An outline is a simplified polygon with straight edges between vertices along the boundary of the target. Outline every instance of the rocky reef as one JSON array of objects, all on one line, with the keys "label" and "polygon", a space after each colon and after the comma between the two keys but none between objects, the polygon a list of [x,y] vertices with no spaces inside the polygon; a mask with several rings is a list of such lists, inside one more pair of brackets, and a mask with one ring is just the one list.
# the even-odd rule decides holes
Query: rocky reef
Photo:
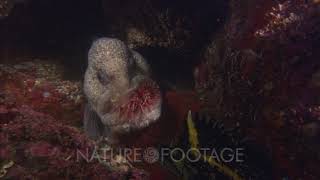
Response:
[{"label": "rocky reef", "polygon": [[[320,113],[319,32],[319,0],[283,0],[279,1],[251,0],[238,1],[208,0],[195,1],[127,0],[119,2],[110,0],[78,1],[47,0],[39,1],[35,0],[17,1],[0,1],[0,163],[0,176],[6,178],[44,178],[49,176],[58,178],[129,179],[176,179],[180,177],[195,179],[199,173],[203,178],[226,179],[233,177],[244,179],[317,179],[319,162]],[[113,37],[121,40],[131,48],[140,53],[147,59],[163,94],[164,102],[164,124],[157,124],[150,128],[126,138],[130,146],[149,146],[189,148],[193,147],[189,137],[191,132],[199,135],[199,144],[218,147],[239,145],[232,139],[239,136],[229,129],[237,129],[243,137],[250,139],[249,156],[264,161],[257,165],[261,169],[247,168],[254,166],[256,162],[244,164],[232,164],[227,168],[218,163],[213,166],[207,162],[172,164],[139,165],[122,162],[119,169],[116,162],[105,164],[96,161],[89,163],[83,161],[77,162],[74,157],[74,149],[84,150],[107,146],[104,141],[93,141],[87,138],[82,129],[82,119],[85,100],[82,90],[83,75],[87,65],[87,55],[91,42],[100,37]],[[205,114],[211,118],[193,118],[195,128],[186,127],[188,110]],[[164,131],[169,135],[177,135],[172,141],[167,138],[161,139]],[[262,153],[254,153],[262,148]]]},{"label": "rocky reef", "polygon": [[[82,131],[83,97],[81,83],[77,81],[69,81],[63,79],[63,73],[61,65],[43,60],[37,59],[33,60],[29,60],[19,64],[9,65],[1,65],[0,70],[1,88],[0,105],[0,136],[1,142],[0,155],[1,171],[0,176],[9,179],[27,179],[38,178],[42,179],[46,178],[63,179],[68,178],[113,179],[129,177],[137,179],[147,176],[142,171],[126,169],[120,172],[121,164],[116,171],[111,171],[110,167],[99,162],[95,159],[89,161],[78,154],[93,154],[97,144],[86,136]],[[118,162],[113,162],[115,168]]]}]

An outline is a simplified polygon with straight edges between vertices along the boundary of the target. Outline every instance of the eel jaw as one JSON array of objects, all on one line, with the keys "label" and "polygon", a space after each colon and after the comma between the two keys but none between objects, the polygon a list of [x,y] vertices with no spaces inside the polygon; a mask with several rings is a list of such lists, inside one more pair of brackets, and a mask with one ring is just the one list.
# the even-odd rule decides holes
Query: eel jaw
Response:
[{"label": "eel jaw", "polygon": [[128,92],[115,106],[111,111],[103,116],[103,120],[113,131],[123,133],[129,132],[129,131],[141,129],[147,127],[152,123],[156,122],[159,118],[161,114],[162,99],[159,87],[155,82],[149,79],[143,79],[138,85],[138,86]]}]

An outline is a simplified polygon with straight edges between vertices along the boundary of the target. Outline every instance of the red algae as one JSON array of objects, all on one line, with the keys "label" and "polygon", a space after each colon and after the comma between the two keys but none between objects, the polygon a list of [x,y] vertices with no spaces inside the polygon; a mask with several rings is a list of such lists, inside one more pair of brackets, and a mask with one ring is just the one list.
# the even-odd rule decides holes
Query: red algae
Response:
[{"label": "red algae", "polygon": [[[132,179],[140,179],[139,174],[140,170],[134,169],[137,172],[134,177],[132,171],[111,171],[109,167],[95,159],[90,159],[92,154],[97,146],[96,142],[89,139],[78,127],[81,123],[81,112],[82,100],[72,97],[74,92],[67,92],[81,88],[70,82],[53,78],[35,75],[37,71],[33,69],[33,73],[12,67],[2,65],[0,68],[0,80],[1,78],[0,91],[0,164],[5,164],[12,163],[14,164],[5,170],[5,178],[14,179],[22,179],[26,178],[33,179],[84,179],[117,179],[127,177],[132,177]],[[30,63],[35,69],[39,68],[36,64]],[[84,157],[78,154],[89,155]]]},{"label": "red algae", "polygon": [[[58,70],[54,70],[57,68],[55,64],[49,64],[49,62],[36,62],[38,61],[26,63],[28,68],[19,68],[20,66],[24,67],[24,64],[12,66],[13,65],[2,65],[0,68],[0,76],[1,82],[0,87],[0,91],[4,99],[3,101],[11,102],[17,106],[27,105],[38,111],[47,113],[58,119],[63,120],[66,124],[71,125],[81,126],[82,106],[83,96],[81,92],[81,84],[78,82],[74,82],[63,80]],[[51,68],[51,74],[44,72],[43,68]],[[3,107],[0,111],[6,111]]]}]

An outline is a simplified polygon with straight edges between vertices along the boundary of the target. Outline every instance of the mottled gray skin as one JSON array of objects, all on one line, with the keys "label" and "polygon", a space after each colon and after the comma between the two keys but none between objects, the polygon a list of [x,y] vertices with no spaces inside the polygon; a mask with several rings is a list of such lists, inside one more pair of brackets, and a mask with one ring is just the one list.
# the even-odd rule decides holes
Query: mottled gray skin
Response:
[{"label": "mottled gray skin", "polygon": [[112,108],[132,90],[136,87],[139,81],[149,78],[150,74],[148,65],[143,57],[138,53],[130,49],[120,40],[109,38],[101,38],[93,42],[88,54],[88,66],[85,74],[84,83],[84,92],[88,101],[85,111],[84,118],[84,128],[86,132],[91,138],[95,139],[101,136],[114,136],[112,134],[129,132],[131,130],[146,127],[150,123],[155,121],[159,118],[161,110],[161,102],[154,107],[154,111],[143,117],[141,124],[135,125],[129,124],[117,124],[118,122],[114,114],[110,112]]}]

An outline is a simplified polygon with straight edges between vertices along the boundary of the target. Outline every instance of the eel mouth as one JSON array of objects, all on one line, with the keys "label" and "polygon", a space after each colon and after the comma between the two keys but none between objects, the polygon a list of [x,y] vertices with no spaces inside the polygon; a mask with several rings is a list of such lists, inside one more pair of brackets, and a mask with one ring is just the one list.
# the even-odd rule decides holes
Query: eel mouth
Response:
[{"label": "eel mouth", "polygon": [[140,129],[146,127],[150,124],[158,120],[160,116],[161,112],[161,106],[162,100],[160,90],[158,85],[152,80],[148,79],[144,79],[139,82],[137,86],[129,91],[114,107],[111,111],[111,115],[109,118],[110,126],[114,126],[113,128],[123,131],[127,131],[136,129]]}]

